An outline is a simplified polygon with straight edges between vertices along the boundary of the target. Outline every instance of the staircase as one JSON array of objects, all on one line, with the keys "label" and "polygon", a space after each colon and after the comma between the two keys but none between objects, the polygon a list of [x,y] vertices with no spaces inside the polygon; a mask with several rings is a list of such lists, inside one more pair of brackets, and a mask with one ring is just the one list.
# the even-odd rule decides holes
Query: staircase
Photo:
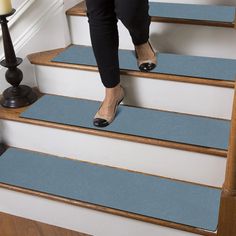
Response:
[{"label": "staircase", "polygon": [[[234,223],[236,207],[235,195],[226,195],[230,188],[230,181],[225,180],[227,157],[233,173],[235,164],[232,160],[235,139],[231,120],[236,70],[236,59],[231,59],[162,53],[158,53],[158,66],[150,73],[139,72],[134,53],[124,28],[120,29],[121,44],[119,53],[122,78],[121,82],[127,94],[115,120],[110,126],[101,129],[92,126],[92,119],[103,97],[103,90],[90,42],[85,3],[81,2],[66,12],[70,28],[72,44],[67,47],[29,54],[28,58],[34,68],[38,86],[36,90],[40,97],[37,102],[26,108],[10,109],[0,107],[0,116],[4,139],[8,148],[0,157],[0,211],[12,214],[96,236],[156,235],[175,236],[205,235],[232,236],[236,234],[236,226],[225,228],[227,215],[221,214],[226,207]],[[151,34],[151,42],[157,44],[152,38],[157,22],[235,28],[235,7],[155,2],[150,2],[150,13],[152,17]]]}]

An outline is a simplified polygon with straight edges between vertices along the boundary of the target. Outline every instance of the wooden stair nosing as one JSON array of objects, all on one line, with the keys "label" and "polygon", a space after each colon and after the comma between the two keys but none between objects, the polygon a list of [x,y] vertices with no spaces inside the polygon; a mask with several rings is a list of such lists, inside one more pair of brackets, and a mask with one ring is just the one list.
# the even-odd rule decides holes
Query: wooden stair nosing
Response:
[{"label": "wooden stair nosing", "polygon": [[[211,232],[193,227],[164,220],[158,219],[129,212],[115,209],[94,204],[81,201],[58,196],[46,193],[28,189],[3,183],[0,182],[0,188],[2,188],[23,193],[45,198],[51,200],[53,200],[73,205],[94,210],[125,217],[138,220],[163,226],[181,230],[185,231],[199,234],[207,236],[211,236],[216,235],[215,232]],[[209,187],[217,189],[222,189],[220,188],[191,182],[179,180],[171,178],[159,176],[158,177],[174,181],[186,183],[193,184],[197,186],[202,186]],[[133,173],[141,174],[149,176],[153,176],[157,177],[157,175],[148,174],[136,171],[126,169],[117,167],[111,167],[114,169],[126,171]],[[93,164],[95,165],[109,167],[105,165],[96,164],[84,161],[81,162]],[[59,157],[62,158],[64,157]]]},{"label": "wooden stair nosing", "polygon": [[[153,79],[166,80],[180,82],[198,84],[214,86],[230,88],[234,88],[235,84],[233,81],[228,81],[209,79],[205,78],[192,77],[175,75],[156,73],[147,73],[139,71],[125,70],[121,70],[121,74],[123,75],[130,76],[134,76],[148,78]],[[76,69],[90,71],[98,72],[98,70],[97,66],[83,65],[66,63],[58,62],[54,62],[50,61],[59,53],[61,52],[66,48],[58,48],[60,49],[56,49],[48,51],[33,53],[28,55],[27,57],[31,64],[38,65],[54,67],[66,68],[71,69]]]},{"label": "wooden stair nosing", "polygon": [[[77,132],[111,138],[123,140],[140,143],[159,146],[169,148],[194,152],[205,154],[214,155],[221,157],[227,157],[227,150],[223,150],[214,148],[210,148],[199,146],[169,141],[162,140],[137,136],[112,132],[81,127],[61,124],[50,122],[32,119],[25,118],[21,118],[19,115],[27,109],[27,107],[15,109],[11,109],[5,108],[0,106],[0,119],[12,121],[41,126],[71,131],[73,132]],[[39,95],[42,96],[42,94]]]},{"label": "wooden stair nosing", "polygon": [[[161,17],[155,16],[151,16],[151,21],[154,22],[172,23],[183,24],[199,25],[208,26],[223,27],[232,28],[236,28],[236,16],[234,22],[230,23],[231,22],[218,22],[203,20],[193,20],[187,19],[173,18]],[[66,15],[71,16],[87,16],[86,10],[86,6],[85,1],[83,1],[71,8],[66,11]]]}]

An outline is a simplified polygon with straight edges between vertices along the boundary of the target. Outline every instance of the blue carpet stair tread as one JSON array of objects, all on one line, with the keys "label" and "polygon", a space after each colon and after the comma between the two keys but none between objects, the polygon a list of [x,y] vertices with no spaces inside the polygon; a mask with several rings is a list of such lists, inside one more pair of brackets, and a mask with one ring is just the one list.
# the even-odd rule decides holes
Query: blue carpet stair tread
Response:
[{"label": "blue carpet stair tread", "polygon": [[[192,77],[208,79],[216,80],[231,81],[235,81],[236,69],[236,60],[230,59],[215,58],[192,56],[172,54],[163,53],[159,53],[157,57],[158,57],[158,65],[151,73],[157,73],[174,75]],[[97,64],[93,52],[92,48],[89,46],[71,45],[51,60],[52,62],[56,62],[72,64],[76,64],[92,66],[97,66]],[[120,49],[119,52],[120,69],[126,70],[139,71],[137,65],[137,61],[133,50],[124,50]]]},{"label": "blue carpet stair tread", "polygon": [[121,105],[119,107],[117,115],[114,122],[105,128],[94,127],[92,121],[94,116],[100,105],[100,102],[88,100],[52,95],[44,95],[19,116],[26,118],[46,121],[56,123],[82,127],[93,129],[102,130],[118,133],[169,141],[206,147],[227,150],[228,146],[228,141],[230,126],[230,121],[204,117],[182,114],[171,112],[148,109]]},{"label": "blue carpet stair tread", "polygon": [[221,191],[219,189],[208,187],[152,176],[127,171],[73,160],[66,159],[14,148],[9,148],[0,158],[0,182],[2,183],[37,191],[84,202],[133,213],[195,227],[212,231],[216,230],[217,225],[220,195]]},{"label": "blue carpet stair tread", "polygon": [[210,5],[186,4],[172,3],[154,2],[149,2],[150,8],[148,13],[152,16],[168,18],[184,19],[195,20],[205,21],[233,23],[235,19],[235,14],[236,8],[233,6]]}]

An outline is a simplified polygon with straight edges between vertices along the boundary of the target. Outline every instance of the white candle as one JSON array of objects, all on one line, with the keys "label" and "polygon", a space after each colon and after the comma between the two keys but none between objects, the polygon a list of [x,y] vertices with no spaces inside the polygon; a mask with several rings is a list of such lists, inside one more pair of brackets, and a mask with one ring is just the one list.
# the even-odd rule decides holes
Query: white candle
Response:
[{"label": "white candle", "polygon": [[12,7],[11,0],[0,0],[0,15],[4,15],[10,13],[12,11]]}]

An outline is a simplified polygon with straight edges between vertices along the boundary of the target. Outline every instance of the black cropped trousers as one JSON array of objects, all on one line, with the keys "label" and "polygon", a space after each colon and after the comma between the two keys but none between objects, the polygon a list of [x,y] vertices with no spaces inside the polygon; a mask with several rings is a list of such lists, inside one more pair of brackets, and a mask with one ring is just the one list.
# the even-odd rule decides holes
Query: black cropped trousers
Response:
[{"label": "black cropped trousers", "polygon": [[122,22],[129,32],[134,45],[139,45],[148,41],[149,35],[150,17],[148,13],[149,7],[148,0],[86,0],[88,21],[89,22],[90,34],[93,50],[97,63],[101,79],[104,86],[108,88],[112,88],[119,84],[120,80],[120,75],[118,55],[119,37],[117,26],[118,19]]}]

